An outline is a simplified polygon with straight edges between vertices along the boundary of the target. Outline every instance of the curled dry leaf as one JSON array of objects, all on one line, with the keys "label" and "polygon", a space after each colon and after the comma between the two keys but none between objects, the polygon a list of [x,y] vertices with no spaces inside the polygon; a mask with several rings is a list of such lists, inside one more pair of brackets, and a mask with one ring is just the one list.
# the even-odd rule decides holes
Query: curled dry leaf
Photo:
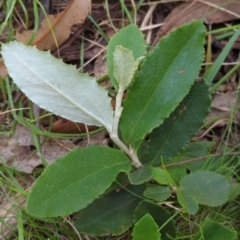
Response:
[{"label": "curled dry leaf", "polygon": [[231,1],[221,0],[204,0],[206,1],[200,0],[202,1],[191,1],[187,3],[182,4],[177,7],[169,14],[165,20],[165,25],[161,29],[159,35],[162,36],[166,34],[171,30],[183,24],[199,19],[204,19],[205,22],[209,24],[220,23],[240,18],[237,16],[240,15],[240,0]]},{"label": "curled dry leaf", "polygon": [[[38,49],[43,50],[51,50],[57,47],[65,41],[70,36],[71,30],[72,25],[82,23],[86,18],[90,10],[91,3],[90,0],[72,0],[64,11],[59,14],[55,15],[48,15],[48,20],[45,19],[43,20],[34,40],[31,45],[36,45]],[[33,33],[32,29],[25,31],[16,33],[16,40],[20,41],[24,43],[28,43]]]},{"label": "curled dry leaf", "polygon": [[[95,126],[87,126],[85,124],[81,123],[75,123],[67,119],[59,119],[52,124],[51,132],[58,133],[85,133],[88,131],[90,132],[95,130],[99,127]],[[87,127],[87,129],[85,128]]]},{"label": "curled dry leaf", "polygon": [[7,71],[6,67],[3,62],[0,62],[0,76],[1,78],[5,78],[7,75],[8,74]]}]

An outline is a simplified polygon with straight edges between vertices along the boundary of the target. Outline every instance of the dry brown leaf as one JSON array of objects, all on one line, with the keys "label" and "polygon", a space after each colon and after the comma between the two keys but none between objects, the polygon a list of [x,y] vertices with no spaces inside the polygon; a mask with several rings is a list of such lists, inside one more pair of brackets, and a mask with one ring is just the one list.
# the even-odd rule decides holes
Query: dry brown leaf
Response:
[{"label": "dry brown leaf", "polygon": [[[32,137],[32,133],[26,128],[22,126],[18,125],[15,130],[15,133],[12,138],[8,139],[8,137],[3,135],[0,136],[0,161],[3,161],[3,163],[10,167],[13,167],[22,172],[31,173],[33,169],[37,166],[42,164],[40,157],[36,153],[33,142]],[[65,140],[58,140],[57,142],[53,139],[49,138],[42,146],[42,154],[46,160],[48,164],[51,164],[55,159],[60,157],[68,153],[72,149],[76,147],[74,144],[69,141]]]},{"label": "dry brown leaf", "polygon": [[[33,42],[32,45],[36,45],[38,49],[43,50],[51,50],[55,48],[64,42],[70,36],[71,30],[72,25],[82,23],[86,18],[90,10],[91,3],[90,0],[72,0],[64,11],[59,14],[55,15],[48,15],[48,20],[44,19],[41,24],[41,25]],[[26,44],[28,43],[33,33],[32,29],[25,31],[16,33],[16,40],[20,41]],[[49,20],[52,30],[49,26]],[[52,36],[54,31],[54,37]]]},{"label": "dry brown leaf", "polygon": [[[75,123],[69,120],[65,119],[59,119],[53,123],[51,128],[51,132],[58,133],[86,133],[86,129],[86,125],[82,123]],[[93,131],[97,129],[99,127],[93,126],[87,126],[88,127],[88,131]]]},{"label": "dry brown leaf", "polygon": [[[220,119],[230,119],[231,115],[232,112],[234,107],[239,106],[239,101],[236,96],[236,93],[232,92],[226,92],[228,93],[221,94],[217,94],[213,99],[211,105],[211,111],[208,116],[207,119],[209,121],[215,120],[216,121]],[[240,121],[240,113],[239,108],[236,112],[235,119],[232,120],[238,122]],[[227,124],[226,120],[225,122],[217,125],[218,126],[223,126]]]},{"label": "dry brown leaf", "polygon": [[6,67],[3,62],[0,62],[0,77],[4,79],[7,75],[8,73]]},{"label": "dry brown leaf", "polygon": [[[236,92],[225,92],[227,93],[216,94],[213,99],[211,105],[211,110],[208,116],[207,117],[206,122],[210,123],[207,128],[203,128],[197,133],[198,138],[202,138],[206,135],[213,129],[217,127],[224,127],[232,121],[238,124],[240,120],[240,112],[239,105],[240,101],[238,97],[237,96]],[[221,140],[219,136],[215,135],[214,136],[214,141],[217,142]],[[234,110],[234,116],[232,113]],[[230,143],[228,142],[227,146]]]},{"label": "dry brown leaf", "polygon": [[[226,4],[228,2],[225,0],[204,0],[206,1],[200,0],[202,1],[194,1],[187,3],[182,4],[177,7],[169,14],[165,20],[165,25],[161,28],[160,32],[160,36],[167,34],[171,30],[183,24],[199,19],[204,19],[205,22],[209,24],[226,22],[232,20],[237,19],[240,14],[240,1],[238,0],[233,1]],[[234,13],[232,14],[227,12],[223,10],[217,9],[210,5],[215,5],[223,8],[229,11]]]}]

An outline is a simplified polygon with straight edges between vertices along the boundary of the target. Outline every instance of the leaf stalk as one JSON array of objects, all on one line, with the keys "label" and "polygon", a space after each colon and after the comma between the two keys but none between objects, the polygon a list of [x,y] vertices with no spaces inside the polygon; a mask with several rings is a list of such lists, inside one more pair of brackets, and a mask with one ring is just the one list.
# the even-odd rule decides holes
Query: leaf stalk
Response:
[{"label": "leaf stalk", "polygon": [[139,160],[136,153],[135,152],[130,145],[128,148],[120,139],[118,135],[118,131],[119,121],[122,113],[123,107],[121,106],[123,94],[124,92],[124,88],[120,83],[119,88],[116,98],[116,102],[114,118],[113,123],[112,131],[110,132],[110,136],[113,141],[114,141],[116,145],[128,155],[132,161],[132,164],[137,168],[141,167],[142,165],[142,164]]}]

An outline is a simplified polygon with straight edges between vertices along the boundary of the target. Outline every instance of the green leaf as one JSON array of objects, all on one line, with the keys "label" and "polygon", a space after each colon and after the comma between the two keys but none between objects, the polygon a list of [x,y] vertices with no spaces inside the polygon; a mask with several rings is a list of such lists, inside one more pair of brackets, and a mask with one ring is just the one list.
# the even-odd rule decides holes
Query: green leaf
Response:
[{"label": "green leaf", "polygon": [[146,134],[151,132],[153,128],[158,127],[170,114],[179,104],[187,94],[198,75],[204,56],[204,41],[206,29],[201,21],[195,21],[190,24],[182,26],[165,37],[160,42],[147,56],[140,70],[136,75],[135,80],[129,91],[128,97],[124,102],[122,115],[120,121],[120,127],[123,139],[127,143],[132,143],[144,138]]},{"label": "green leaf", "polygon": [[[176,231],[174,223],[174,221],[169,219],[171,218],[171,217],[169,213],[162,207],[154,203],[147,201],[142,201],[137,207],[134,216],[134,222],[136,222],[140,219],[147,213],[148,213],[152,216],[159,227],[160,228],[161,240],[167,240],[174,239],[176,235]],[[172,237],[173,238],[169,238],[168,235]]]},{"label": "green leaf", "polygon": [[137,185],[141,184],[150,180],[152,176],[152,167],[151,167],[147,165],[143,165],[133,172],[131,172],[127,175],[129,175],[129,180],[131,184]]},{"label": "green leaf", "polygon": [[132,51],[127,49],[120,46],[117,46],[113,54],[114,56],[114,76],[119,84],[122,88],[124,90],[129,86],[133,78],[135,72],[138,66],[137,61],[134,60],[132,53]]},{"label": "green leaf", "polygon": [[167,170],[169,174],[173,180],[172,181],[177,185],[179,185],[180,180],[187,174],[187,171],[185,167],[180,166],[177,166],[173,167],[167,168]]},{"label": "green leaf", "polygon": [[161,157],[165,160],[171,159],[175,155],[182,149],[186,146],[186,145],[196,133],[203,124],[206,116],[208,115],[211,102],[210,96],[208,90],[208,86],[203,82],[195,82],[187,96],[183,100],[180,104],[163,123],[160,127],[154,129],[150,135],[150,138],[148,152],[148,161],[152,161],[154,165],[159,165],[161,162]]},{"label": "green leaf", "polygon": [[178,189],[177,188],[176,194],[177,192],[177,197],[178,201],[182,207],[183,207],[186,212],[193,215],[196,214],[199,208],[198,204],[195,198],[189,195],[185,192]]},{"label": "green leaf", "polygon": [[121,234],[127,230],[128,228],[132,226],[133,216],[136,207],[141,200],[141,198],[139,198],[135,195],[141,195],[145,187],[141,186],[132,186],[128,188],[129,191],[122,189],[119,192],[115,190],[107,194],[96,200],[85,208],[78,212],[77,219],[74,223],[75,226],[79,232],[88,234],[92,235],[101,236],[112,234],[117,235]]},{"label": "green leaf", "polygon": [[159,168],[151,168],[153,169],[152,178],[160,184],[163,184],[164,185],[173,183],[173,181],[169,174],[166,170]]},{"label": "green leaf", "polygon": [[59,59],[54,58],[49,52],[40,51],[35,48],[37,47],[27,46],[23,44],[15,41],[7,44],[2,44],[2,53],[4,61],[10,75],[21,90],[35,103],[41,107],[46,109],[58,115],[76,122],[80,122],[91,125],[101,126],[105,126],[108,131],[111,131],[113,120],[113,111],[110,103],[110,99],[106,90],[98,85],[95,79],[85,74],[79,73],[75,67],[70,65],[65,64]]},{"label": "green leaf", "polygon": [[147,212],[134,226],[132,235],[133,239],[134,240],[144,240],[148,239],[155,240],[160,240],[160,234],[158,230],[158,226],[151,215],[148,213]]},{"label": "green leaf", "polygon": [[128,172],[131,168],[131,164],[129,160],[123,152],[112,148],[92,145],[87,148],[74,150],[64,157],[57,160],[52,165],[48,166],[42,175],[38,179],[32,189],[28,198],[27,207],[28,213],[34,216],[42,218],[50,217],[63,216],[71,214],[85,207],[105,191],[111,184],[118,174],[120,172]]},{"label": "green leaf", "polygon": [[210,219],[206,219],[202,227],[201,226],[201,231],[199,231],[193,239],[196,240],[204,239],[205,240],[236,240],[237,238],[237,232],[231,230],[219,223]]},{"label": "green leaf", "polygon": [[[180,151],[180,153],[172,158],[166,165],[167,170],[170,175],[173,179],[176,184],[179,185],[180,180],[186,175],[187,175],[187,170],[194,171],[203,170],[202,168],[208,165],[209,165],[207,160],[212,147],[213,147],[214,143],[212,142],[207,141],[204,141],[200,142],[195,142],[188,144],[184,150]],[[186,162],[185,164],[182,162]],[[171,167],[168,165],[172,165]],[[213,163],[213,161],[210,162]]]},{"label": "green leaf", "polygon": [[181,180],[180,185],[180,191],[184,194],[182,195],[187,195],[193,197],[200,204],[201,204],[214,207],[216,206],[220,206],[221,205],[227,201],[230,190],[230,186],[227,180],[222,176],[216,173],[208,171],[199,171],[190,174],[186,176]]},{"label": "green leaf", "polygon": [[[208,157],[210,153],[211,149],[214,145],[215,144],[214,142],[204,141],[200,141],[198,142],[194,142],[187,145],[185,149],[180,152],[179,155],[174,156],[170,162],[171,163],[178,163],[192,172],[194,171],[203,170],[207,164]],[[192,161],[195,159],[200,159],[197,161]],[[185,161],[186,163],[184,164],[180,164]],[[209,165],[207,168],[209,169]],[[212,162],[211,165],[213,164]]]},{"label": "green leaf", "polygon": [[143,56],[145,56],[146,52],[146,47],[143,34],[141,32],[136,25],[129,25],[121,30],[111,38],[107,47],[107,59],[108,73],[111,81],[115,89],[118,90],[119,87],[114,75],[114,56],[113,54],[117,46],[121,46],[132,51],[132,54],[135,60]]},{"label": "green leaf", "polygon": [[228,200],[234,200],[238,195],[239,197],[240,191],[240,183],[236,183],[232,182],[230,184],[231,190],[228,198],[230,199]]},{"label": "green leaf", "polygon": [[[172,158],[165,166],[169,174],[173,179],[175,183],[175,184],[179,185],[180,180],[186,175],[187,175],[187,170],[193,171],[204,170],[202,169],[205,165],[206,167],[206,162],[208,159],[209,154],[214,144],[215,143],[207,141],[204,141],[200,142],[194,142],[187,145],[185,149],[180,151],[180,153]],[[186,162],[185,164],[182,162]]]},{"label": "green leaf", "polygon": [[150,199],[152,199],[158,202],[161,202],[169,198],[171,194],[171,192],[169,188],[164,186],[151,185],[149,186],[148,186],[144,192],[144,196]]}]

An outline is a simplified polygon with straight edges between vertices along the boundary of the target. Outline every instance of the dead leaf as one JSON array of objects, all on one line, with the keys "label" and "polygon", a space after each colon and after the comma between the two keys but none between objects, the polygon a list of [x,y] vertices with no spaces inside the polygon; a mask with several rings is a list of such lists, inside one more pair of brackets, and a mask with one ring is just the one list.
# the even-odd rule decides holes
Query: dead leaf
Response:
[{"label": "dead leaf", "polygon": [[[86,18],[90,10],[91,3],[90,0],[72,0],[64,11],[59,14],[55,15],[48,15],[48,21],[45,19],[43,20],[35,38],[31,45],[36,45],[38,49],[43,50],[51,50],[55,48],[64,42],[70,36],[71,30],[72,25],[82,23]],[[20,41],[26,44],[28,43],[34,31],[31,30],[21,32],[17,32],[16,36],[16,40]],[[49,21],[51,27],[49,27]],[[52,36],[54,32],[54,37]]]},{"label": "dead leaf", "polygon": [[[8,139],[8,137],[3,135],[0,136],[0,161],[3,161],[3,163],[10,167],[13,167],[22,172],[31,173],[35,167],[42,164],[40,157],[36,153],[34,144],[32,139],[32,135],[31,131],[26,128],[22,126],[18,125],[15,130],[15,133],[12,138]],[[55,159],[60,157],[66,154],[71,150],[76,147],[74,144],[69,141],[65,140],[59,140],[55,141],[54,139],[50,138],[46,140],[42,146],[42,154],[46,160],[48,164],[51,164]]]},{"label": "dead leaf", "polygon": [[[209,123],[207,127],[202,129],[198,132],[197,137],[198,139],[202,138],[206,135],[213,129],[217,127],[224,127],[232,121],[236,123],[237,124],[239,124],[240,120],[240,113],[239,108],[240,100],[237,96],[236,92],[225,92],[227,93],[216,94],[213,99],[211,105],[211,109],[209,114],[207,117],[206,122],[208,122]],[[213,135],[211,136],[213,137],[215,142],[222,141],[221,136]],[[227,144],[228,145],[229,143],[229,139]]]},{"label": "dead leaf", "polygon": [[[183,24],[199,19],[204,19],[205,22],[209,24],[226,22],[231,20],[238,19],[240,14],[240,1],[235,0],[226,4],[226,0],[201,0],[197,1],[190,1],[192,2],[182,4],[177,7],[169,14],[165,20],[165,25],[161,29],[159,35],[162,36],[166,34],[171,30]],[[214,5],[222,8],[224,9],[218,9]],[[233,13],[228,13],[227,11],[231,12]]]},{"label": "dead leaf", "polygon": [[[218,121],[222,119],[229,120],[232,114],[233,108],[239,106],[239,99],[237,99],[236,94],[237,93],[231,92],[226,92],[228,93],[221,94],[217,94],[213,99],[211,105],[211,111],[208,116],[207,119],[207,121],[214,121],[212,120]],[[238,122],[240,121],[240,112],[238,108],[235,115],[235,119],[233,119],[233,121]],[[218,125],[217,123],[218,128],[220,126],[224,126],[229,122],[227,121],[220,121]]]},{"label": "dead leaf", "polygon": [[0,62],[0,77],[4,79],[7,75],[8,73],[6,67],[3,62]]},{"label": "dead leaf", "polygon": [[[69,120],[65,119],[59,119],[53,123],[51,128],[51,132],[58,133],[86,133],[86,125],[82,123],[75,123]],[[89,133],[90,132],[95,130],[99,127],[93,126],[88,126],[87,125]]]}]

